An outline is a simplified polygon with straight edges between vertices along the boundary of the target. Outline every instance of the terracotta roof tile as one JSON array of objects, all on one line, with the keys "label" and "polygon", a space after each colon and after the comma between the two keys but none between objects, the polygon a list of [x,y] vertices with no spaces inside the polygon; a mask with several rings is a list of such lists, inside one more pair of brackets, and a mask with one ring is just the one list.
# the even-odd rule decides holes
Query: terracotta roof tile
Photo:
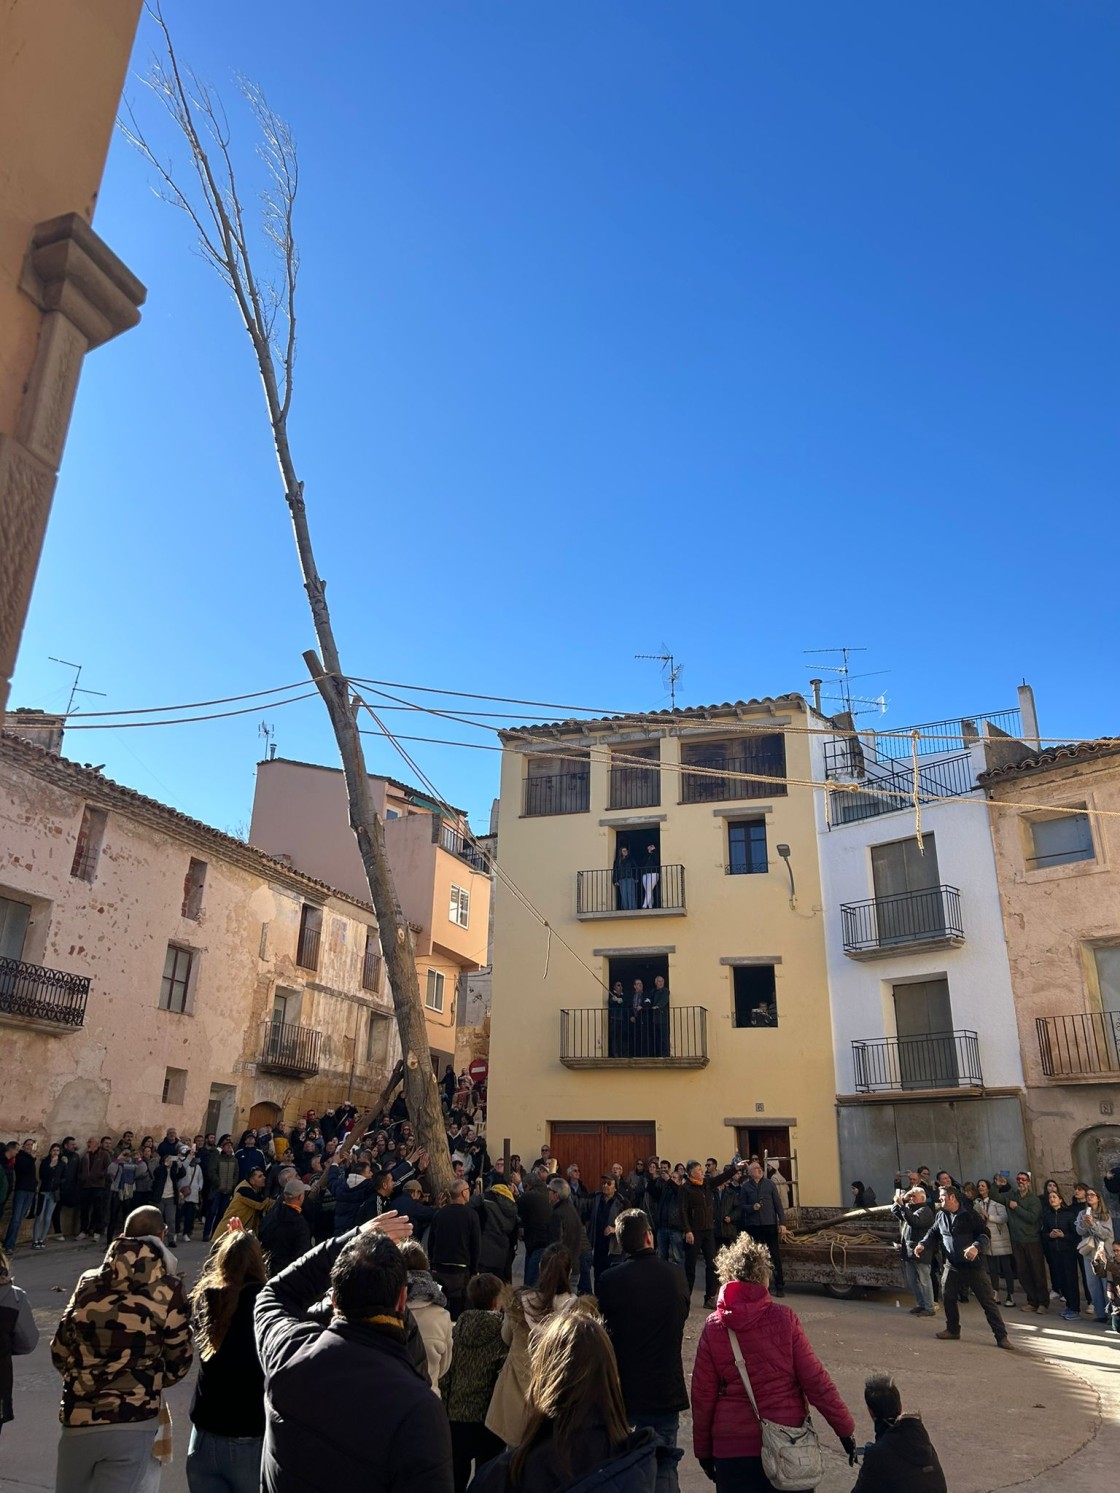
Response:
[{"label": "terracotta roof tile", "polygon": [[240,840],[104,776],[100,770],[73,761],[34,744],[9,731],[0,731],[0,759],[40,777],[48,777],[94,802],[151,823],[157,823],[197,845],[209,846],[246,870],[298,888],[311,888],[353,905],[374,917],[373,905],[310,876]]},{"label": "terracotta roof tile", "polygon": [[531,726],[513,727],[498,732],[502,740],[515,740],[520,737],[552,732],[566,733],[630,721],[655,722],[702,717],[712,714],[719,716],[728,712],[777,705],[792,705],[804,707],[807,702],[799,692],[790,692],[774,697],[767,697],[648,712],[634,712],[590,719],[571,719]]},{"label": "terracotta roof tile", "polygon": [[1107,737],[1094,740],[1054,746],[1039,752],[1033,752],[1018,762],[987,771],[979,775],[977,781],[982,784],[1009,779],[1019,775],[1063,765],[1067,762],[1090,760],[1120,753],[1120,737]]}]

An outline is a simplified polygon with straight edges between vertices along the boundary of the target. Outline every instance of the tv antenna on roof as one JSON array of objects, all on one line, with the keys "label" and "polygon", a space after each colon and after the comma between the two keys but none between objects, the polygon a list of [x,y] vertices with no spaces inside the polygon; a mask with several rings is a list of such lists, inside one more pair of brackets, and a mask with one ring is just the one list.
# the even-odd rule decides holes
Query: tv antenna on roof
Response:
[{"label": "tv antenna on roof", "polygon": [[658,661],[662,666],[662,681],[667,684],[671,703],[671,709],[676,709],[676,686],[683,671],[683,664],[677,664],[674,656],[663,643],[661,653],[654,655],[641,654],[633,656],[638,660]]},{"label": "tv antenna on roof", "polygon": [[275,741],[275,726],[263,721],[259,724],[258,733],[259,738],[263,738],[266,743],[267,760],[274,760],[277,748]]},{"label": "tv antenna on roof", "polygon": [[72,714],[75,696],[79,694],[95,696],[106,698],[106,693],[78,687],[83,666],[54,656],[48,656],[50,661],[57,662],[61,665],[76,670],[65,714],[68,718]]},{"label": "tv antenna on roof", "polygon": [[852,653],[869,651],[863,647],[840,646],[833,648],[802,650],[807,654],[831,654],[840,656],[841,663],[823,663],[817,667],[835,672],[839,694],[835,696],[824,696],[823,699],[840,706],[854,720],[856,716],[871,713],[885,714],[888,707],[885,693],[876,698],[853,696],[851,692],[851,680],[877,676],[891,672],[884,670],[852,674],[850,668],[850,657]]}]

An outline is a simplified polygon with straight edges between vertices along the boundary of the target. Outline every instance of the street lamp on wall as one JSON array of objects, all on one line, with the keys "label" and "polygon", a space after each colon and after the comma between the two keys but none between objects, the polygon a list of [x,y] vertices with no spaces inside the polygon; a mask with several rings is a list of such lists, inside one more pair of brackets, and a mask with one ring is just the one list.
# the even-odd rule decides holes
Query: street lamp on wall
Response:
[{"label": "street lamp on wall", "polygon": [[795,905],[796,893],[794,877],[790,860],[791,851],[789,844],[777,844],[775,848],[778,855],[785,863],[790,883],[790,902],[791,908]]}]

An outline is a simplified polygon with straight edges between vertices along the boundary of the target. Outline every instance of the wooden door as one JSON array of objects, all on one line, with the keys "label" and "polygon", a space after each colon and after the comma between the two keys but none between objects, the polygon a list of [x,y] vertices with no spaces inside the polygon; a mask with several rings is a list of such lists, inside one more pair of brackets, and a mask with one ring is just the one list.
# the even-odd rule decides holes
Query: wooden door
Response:
[{"label": "wooden door", "polygon": [[572,1162],[579,1166],[581,1180],[591,1193],[598,1190],[600,1176],[617,1161],[628,1174],[639,1157],[647,1158],[656,1152],[656,1124],[652,1121],[566,1121],[551,1123],[550,1144],[553,1155],[558,1162],[561,1176]]}]

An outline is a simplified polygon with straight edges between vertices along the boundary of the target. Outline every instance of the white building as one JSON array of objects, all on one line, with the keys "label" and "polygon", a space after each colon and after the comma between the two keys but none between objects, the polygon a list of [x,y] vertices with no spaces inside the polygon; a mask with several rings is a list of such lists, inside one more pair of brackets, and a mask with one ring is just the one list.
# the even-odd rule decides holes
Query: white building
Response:
[{"label": "white building", "polygon": [[[915,804],[911,734],[818,735],[814,744],[814,779],[834,782],[837,790],[818,797],[818,824],[835,1060],[840,1153],[844,1185],[859,1179],[887,1200],[897,1171],[923,1165],[947,1170],[960,1181],[1023,1165],[1027,1157],[1021,1106],[1024,1084],[989,815],[977,775],[1022,751],[1018,710],[931,724],[919,729],[918,764],[921,845]],[[1029,691],[1019,691],[1029,735],[1038,736]]]}]

